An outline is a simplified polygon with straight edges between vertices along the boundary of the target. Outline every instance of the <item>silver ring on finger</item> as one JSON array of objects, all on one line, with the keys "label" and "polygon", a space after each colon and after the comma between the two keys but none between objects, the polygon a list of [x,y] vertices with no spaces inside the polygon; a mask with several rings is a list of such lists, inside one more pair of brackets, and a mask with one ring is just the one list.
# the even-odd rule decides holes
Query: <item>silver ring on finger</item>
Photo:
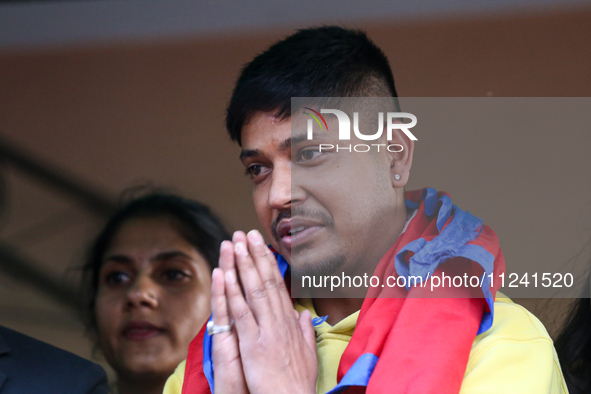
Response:
[{"label": "silver ring on finger", "polygon": [[229,325],[215,325],[212,320],[207,323],[206,329],[207,327],[207,332],[210,336],[221,333],[230,331],[232,328],[234,322],[232,320]]}]

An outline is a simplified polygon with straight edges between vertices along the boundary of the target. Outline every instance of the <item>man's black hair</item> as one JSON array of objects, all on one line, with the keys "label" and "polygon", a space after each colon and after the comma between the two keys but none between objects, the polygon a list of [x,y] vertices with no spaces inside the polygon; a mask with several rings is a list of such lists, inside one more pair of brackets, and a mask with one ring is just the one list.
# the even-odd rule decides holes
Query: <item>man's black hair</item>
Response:
[{"label": "man's black hair", "polygon": [[226,124],[231,139],[241,145],[241,129],[253,113],[260,111],[264,112],[275,111],[276,117],[285,118],[291,116],[291,97],[363,97],[384,96],[397,97],[393,76],[386,55],[367,36],[363,31],[346,29],[338,26],[326,26],[317,28],[303,29],[275,44],[258,56],[244,67],[234,89],[227,111]]}]

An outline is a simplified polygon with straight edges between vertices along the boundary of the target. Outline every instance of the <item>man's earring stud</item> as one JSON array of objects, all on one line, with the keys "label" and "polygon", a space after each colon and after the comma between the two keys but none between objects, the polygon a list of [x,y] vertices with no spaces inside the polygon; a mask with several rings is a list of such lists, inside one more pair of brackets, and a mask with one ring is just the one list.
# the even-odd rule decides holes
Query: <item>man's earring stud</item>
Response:
[{"label": "man's earring stud", "polygon": [[394,177],[395,180],[400,180],[401,176],[399,174],[395,174]]}]

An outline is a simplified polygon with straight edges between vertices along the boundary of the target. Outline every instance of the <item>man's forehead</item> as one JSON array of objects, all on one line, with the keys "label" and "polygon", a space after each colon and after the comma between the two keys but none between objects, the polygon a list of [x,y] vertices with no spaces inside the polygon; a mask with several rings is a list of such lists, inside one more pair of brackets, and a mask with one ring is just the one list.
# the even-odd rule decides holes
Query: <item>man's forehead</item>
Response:
[{"label": "man's forehead", "polygon": [[290,117],[284,118],[276,116],[271,112],[258,112],[251,116],[248,122],[243,126],[241,136],[243,150],[259,150],[284,149],[286,140],[291,139],[291,121]]}]

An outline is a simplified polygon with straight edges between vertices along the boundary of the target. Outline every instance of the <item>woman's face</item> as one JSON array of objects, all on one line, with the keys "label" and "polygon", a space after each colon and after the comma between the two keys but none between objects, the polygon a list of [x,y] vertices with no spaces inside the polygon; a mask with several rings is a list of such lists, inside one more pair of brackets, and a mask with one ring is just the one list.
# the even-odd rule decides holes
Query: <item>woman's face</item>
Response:
[{"label": "woman's face", "polygon": [[206,261],[196,249],[179,234],[172,219],[160,217],[130,219],[121,226],[104,256],[100,273],[95,313],[97,322],[100,346],[108,361],[119,375],[148,378],[168,377],[186,356],[189,345],[210,314],[210,291],[211,283],[210,270]]}]

